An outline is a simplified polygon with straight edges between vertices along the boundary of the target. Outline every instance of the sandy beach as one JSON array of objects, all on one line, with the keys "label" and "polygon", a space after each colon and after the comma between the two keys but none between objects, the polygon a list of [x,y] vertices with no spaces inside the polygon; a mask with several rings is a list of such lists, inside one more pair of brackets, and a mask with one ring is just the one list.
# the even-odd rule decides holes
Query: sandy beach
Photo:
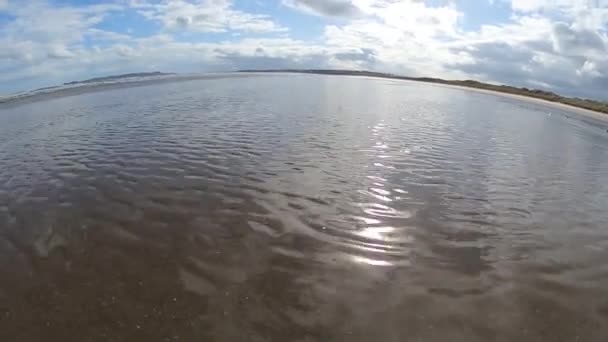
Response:
[{"label": "sandy beach", "polygon": [[551,107],[567,111],[608,124],[608,114],[603,113],[590,110],[569,105],[526,96],[507,93],[489,90],[470,87],[441,84],[436,84],[439,86],[473,91],[486,94],[500,96],[519,100]]}]

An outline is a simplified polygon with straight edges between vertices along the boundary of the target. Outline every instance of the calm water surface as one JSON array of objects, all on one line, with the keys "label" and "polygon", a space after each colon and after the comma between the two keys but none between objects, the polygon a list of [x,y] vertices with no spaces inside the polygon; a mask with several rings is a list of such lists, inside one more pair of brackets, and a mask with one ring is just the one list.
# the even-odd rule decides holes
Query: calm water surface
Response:
[{"label": "calm water surface", "polygon": [[0,109],[0,341],[604,341],[608,340],[608,135],[605,127],[585,123],[562,111],[484,94],[418,83],[347,77],[275,75],[192,81],[95,92]]}]

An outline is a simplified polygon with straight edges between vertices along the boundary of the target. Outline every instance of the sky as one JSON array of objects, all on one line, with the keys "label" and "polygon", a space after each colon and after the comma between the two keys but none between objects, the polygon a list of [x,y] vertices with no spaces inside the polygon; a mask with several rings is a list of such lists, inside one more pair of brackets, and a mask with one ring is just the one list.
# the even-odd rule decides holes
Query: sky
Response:
[{"label": "sky", "polygon": [[0,95],[99,76],[132,72],[155,71],[190,73],[227,71],[243,69],[313,68],[372,70],[406,75],[476,80],[549,90],[568,95],[604,99],[608,99],[608,0],[123,0],[107,1],[85,0],[0,0]]}]

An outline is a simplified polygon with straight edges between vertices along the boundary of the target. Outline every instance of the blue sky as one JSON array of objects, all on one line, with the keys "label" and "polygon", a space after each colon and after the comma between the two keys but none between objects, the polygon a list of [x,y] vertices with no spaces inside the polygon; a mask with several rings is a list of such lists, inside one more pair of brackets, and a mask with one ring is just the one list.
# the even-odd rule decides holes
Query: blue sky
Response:
[{"label": "blue sky", "polygon": [[203,72],[226,71],[250,68],[350,68],[390,72],[414,76],[430,76],[457,79],[471,79],[551,90],[571,95],[601,98],[608,98],[608,0],[122,0],[108,1],[86,0],[0,0],[0,93],[4,94],[73,80],[118,73],[144,71]]}]

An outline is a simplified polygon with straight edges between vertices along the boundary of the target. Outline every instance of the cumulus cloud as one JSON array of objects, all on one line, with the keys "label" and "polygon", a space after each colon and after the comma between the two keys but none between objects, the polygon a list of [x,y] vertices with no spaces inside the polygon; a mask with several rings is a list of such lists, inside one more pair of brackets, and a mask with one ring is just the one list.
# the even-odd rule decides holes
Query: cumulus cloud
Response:
[{"label": "cumulus cloud", "polygon": [[570,23],[562,22],[555,22],[549,17],[532,14],[517,17],[511,23],[500,25],[487,25],[477,32],[467,33],[465,38],[452,44],[452,51],[466,56],[465,61],[457,61],[447,64],[452,68],[457,69],[478,79],[494,82],[530,87],[538,87],[571,95],[606,98],[605,84],[607,80],[598,67],[607,63],[605,34],[598,30],[585,29],[576,24],[575,18],[570,18]]},{"label": "cumulus cloud", "polygon": [[360,9],[350,0],[283,0],[283,4],[290,7],[317,15],[341,17],[354,17],[360,15],[361,13]]},{"label": "cumulus cloud", "polygon": [[[568,94],[606,97],[608,82],[608,6],[602,6],[600,0],[495,0],[494,6],[510,11],[501,20],[476,18],[482,22],[477,28],[463,25],[468,15],[457,1],[383,0],[280,0],[276,5],[283,6],[282,11],[274,12],[267,2],[250,2],[245,10],[242,3],[226,0],[122,0],[110,5],[58,5],[40,0],[20,2],[0,0],[0,4],[12,19],[0,24],[0,87],[40,85],[105,74],[146,70],[189,72],[245,69],[300,68],[345,68],[377,70],[415,76],[432,76],[457,79],[472,78],[492,82],[543,88]],[[103,24],[106,18],[119,15],[128,10],[155,29],[143,35],[108,31]],[[309,29],[271,15],[290,9],[293,16],[315,16],[321,36],[305,39],[293,37],[309,36]]]},{"label": "cumulus cloud", "polygon": [[[438,75],[445,77],[461,77],[465,75],[459,70],[445,67],[445,62],[456,57],[445,43],[461,36],[457,24],[462,14],[455,6],[431,7],[420,1],[358,0],[357,5],[364,16],[342,25],[326,25],[324,36],[326,46],[338,52],[330,62],[336,67],[350,67],[363,68],[421,76]],[[342,53],[352,56],[353,52],[360,51],[363,47],[368,53],[357,60],[351,58],[348,64]]]},{"label": "cumulus cloud", "polygon": [[136,50],[131,47],[126,45],[120,44],[121,45],[116,45],[112,47],[112,49],[118,56],[123,57],[129,57],[136,56],[137,54]]},{"label": "cumulus cloud", "polygon": [[554,47],[557,52],[564,55],[573,56],[589,56],[596,55],[603,56],[607,53],[605,43],[600,34],[591,30],[579,29],[575,29],[563,22],[559,22],[554,25],[552,35]]},{"label": "cumulus cloud", "polygon": [[524,12],[531,12],[543,10],[550,11],[555,10],[576,11],[592,9],[593,10],[597,10],[608,7],[608,1],[604,0],[510,0],[511,5],[514,10]]},{"label": "cumulus cloud", "polygon": [[584,77],[586,76],[592,78],[599,78],[604,76],[603,68],[600,67],[596,62],[592,61],[585,61],[585,62],[582,67],[581,67],[577,70],[577,74]]},{"label": "cumulus cloud", "polygon": [[86,37],[93,40],[97,42],[122,42],[129,41],[132,37],[126,34],[122,34],[114,32],[102,30],[95,28],[89,28],[83,33]]},{"label": "cumulus cloud", "polygon": [[58,59],[64,59],[71,58],[75,56],[75,54],[67,49],[65,46],[60,45],[51,46],[47,54],[49,58]]},{"label": "cumulus cloud", "polygon": [[368,64],[374,63],[375,59],[375,52],[373,49],[369,49],[363,48],[358,51],[352,52],[346,52],[338,53],[334,54],[334,57],[340,60],[354,61],[361,62]]},{"label": "cumulus cloud", "polygon": [[35,63],[47,58],[58,59],[74,57],[73,49],[81,43],[87,33],[99,35],[104,31],[97,29],[89,31],[105,17],[108,13],[119,10],[123,7],[116,5],[96,5],[82,8],[60,7],[53,7],[43,2],[33,2],[29,3],[9,4],[6,8],[10,15],[16,18],[0,28],[0,43],[4,51],[1,56],[14,61]]},{"label": "cumulus cloud", "polygon": [[225,0],[197,0],[193,1],[177,0],[159,3],[153,2],[137,2],[134,5],[142,15],[148,18],[160,22],[167,30],[190,30],[204,32],[225,32],[229,30],[234,30],[250,32],[269,32],[284,31],[285,29],[276,24],[269,16],[249,13],[234,9],[231,1]]}]

